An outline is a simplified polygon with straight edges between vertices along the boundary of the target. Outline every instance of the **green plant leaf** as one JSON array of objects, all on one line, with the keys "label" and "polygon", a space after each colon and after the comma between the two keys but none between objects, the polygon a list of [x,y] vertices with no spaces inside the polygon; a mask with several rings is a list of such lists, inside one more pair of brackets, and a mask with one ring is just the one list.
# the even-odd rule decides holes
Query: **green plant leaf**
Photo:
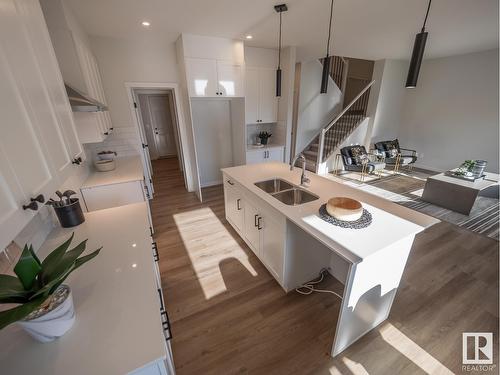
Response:
[{"label": "green plant leaf", "polygon": [[56,290],[59,285],[61,285],[70,274],[79,267],[93,258],[99,253],[102,247],[93,252],[80,258],[76,259],[66,271],[50,282],[30,297],[32,299],[37,297],[41,295],[48,295],[52,294]]},{"label": "green plant leaf", "polygon": [[34,251],[33,247],[31,244],[29,247],[29,250],[31,254],[38,264],[41,266],[41,263],[38,257]]},{"label": "green plant leaf", "polygon": [[57,288],[69,275],[71,273],[78,268],[98,255],[102,247],[87,255],[83,256],[79,258],[75,261],[74,266],[68,273],[68,274],[52,287],[49,293],[50,294],[54,292]]},{"label": "green plant leaf", "polygon": [[16,277],[9,275],[0,274],[0,303],[12,303],[7,301],[3,302],[5,299],[14,298],[20,298],[26,300],[30,294],[30,291],[26,291],[23,285],[20,280]]},{"label": "green plant leaf", "polygon": [[85,251],[87,240],[84,240],[72,249],[73,250],[68,251],[59,259],[57,264],[53,267],[51,272],[44,275],[44,285],[50,283],[54,280],[65,274],[68,269],[72,267],[77,258]]},{"label": "green plant leaf", "polygon": [[5,311],[0,312],[0,329],[4,328],[10,324],[20,320],[24,318],[41,305],[47,297],[41,297],[26,303]]},{"label": "green plant leaf", "polygon": [[27,245],[25,245],[22,253],[19,259],[14,268],[14,272],[15,272],[22,284],[25,290],[30,290],[35,282],[37,276],[41,269],[41,266],[33,256]]},{"label": "green plant leaf", "polygon": [[51,274],[58,265],[60,260],[64,255],[74,237],[74,231],[69,239],[62,244],[50,253],[43,261],[41,265],[42,269],[40,276],[40,281],[43,285],[47,277],[47,275]]}]

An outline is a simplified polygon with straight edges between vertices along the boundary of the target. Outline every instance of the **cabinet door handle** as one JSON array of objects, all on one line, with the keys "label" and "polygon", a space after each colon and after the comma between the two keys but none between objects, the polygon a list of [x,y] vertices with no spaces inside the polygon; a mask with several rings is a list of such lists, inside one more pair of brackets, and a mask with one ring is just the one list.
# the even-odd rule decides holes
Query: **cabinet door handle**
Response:
[{"label": "cabinet door handle", "polygon": [[261,224],[261,219],[263,218],[259,216],[257,220],[257,225],[258,223],[257,227],[259,231],[260,230],[262,229]]},{"label": "cabinet door handle", "polygon": [[237,210],[241,210],[240,203],[241,199],[237,199]]},{"label": "cabinet door handle", "polygon": [[158,251],[157,244],[158,243],[154,242],[152,243],[152,247],[154,255],[154,259],[157,263],[159,260],[159,255]]},{"label": "cabinet door handle", "polygon": [[34,198],[30,198],[31,203],[32,202],[36,202],[43,203],[45,202],[45,198],[44,198],[43,194],[39,194],[38,196]]},{"label": "cabinet door handle", "polygon": [[257,219],[259,215],[257,214],[255,214],[254,217],[254,226],[257,227],[258,227],[257,220]]},{"label": "cabinet door handle", "polygon": [[31,201],[29,204],[25,205],[22,206],[23,210],[25,210],[29,209],[35,211],[39,210],[38,209],[38,203],[35,201]]},{"label": "cabinet door handle", "polygon": [[160,303],[160,310],[161,312],[165,311],[163,303],[163,296],[162,291],[159,287],[157,290],[158,292]]},{"label": "cabinet door handle", "polygon": [[227,181],[230,185],[234,185],[234,184],[231,180],[227,180]]}]

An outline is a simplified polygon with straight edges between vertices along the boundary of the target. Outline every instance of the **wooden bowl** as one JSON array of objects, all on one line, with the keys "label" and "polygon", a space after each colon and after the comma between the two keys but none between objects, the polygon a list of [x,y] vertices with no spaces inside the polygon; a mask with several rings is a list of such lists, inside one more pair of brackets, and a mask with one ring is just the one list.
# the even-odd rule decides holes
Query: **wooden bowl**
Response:
[{"label": "wooden bowl", "polygon": [[355,221],[361,218],[363,212],[363,208],[360,202],[350,198],[344,197],[335,197],[328,200],[326,207],[328,214],[335,218],[339,220],[346,221]]}]

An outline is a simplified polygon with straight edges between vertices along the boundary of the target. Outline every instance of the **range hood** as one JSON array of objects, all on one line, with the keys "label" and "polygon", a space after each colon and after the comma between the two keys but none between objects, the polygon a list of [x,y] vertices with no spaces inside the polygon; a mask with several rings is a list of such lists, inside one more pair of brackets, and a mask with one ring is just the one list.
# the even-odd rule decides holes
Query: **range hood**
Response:
[{"label": "range hood", "polygon": [[107,107],[104,105],[88,97],[84,94],[66,84],[65,86],[69,101],[73,112],[98,112],[107,111]]}]

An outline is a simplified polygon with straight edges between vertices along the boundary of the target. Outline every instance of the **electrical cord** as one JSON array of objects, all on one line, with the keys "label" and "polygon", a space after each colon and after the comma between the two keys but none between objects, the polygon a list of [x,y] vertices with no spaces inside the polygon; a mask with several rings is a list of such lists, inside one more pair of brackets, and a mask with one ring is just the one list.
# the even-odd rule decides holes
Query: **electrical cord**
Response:
[{"label": "electrical cord", "polygon": [[296,292],[303,295],[309,295],[313,293],[313,292],[324,293],[328,293],[333,294],[342,300],[343,298],[339,294],[331,290],[317,289],[313,286],[320,283],[324,280],[324,275],[327,271],[325,268],[320,271],[320,275],[318,279],[310,281],[295,289]]}]

